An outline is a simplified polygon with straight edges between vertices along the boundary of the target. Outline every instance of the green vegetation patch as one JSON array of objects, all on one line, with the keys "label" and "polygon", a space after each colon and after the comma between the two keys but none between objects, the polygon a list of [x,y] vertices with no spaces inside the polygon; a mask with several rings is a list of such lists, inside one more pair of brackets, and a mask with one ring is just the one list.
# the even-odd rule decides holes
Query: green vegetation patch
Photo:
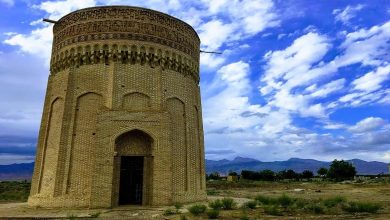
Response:
[{"label": "green vegetation patch", "polygon": [[26,181],[3,181],[5,182],[0,182],[0,201],[23,201],[23,202],[27,201],[29,194],[31,186],[31,183]]},{"label": "green vegetation patch", "polygon": [[207,207],[205,205],[199,204],[195,204],[197,205],[194,205],[188,208],[188,211],[192,214],[196,216],[197,216],[204,213],[206,211]]},{"label": "green vegetation patch", "polygon": [[343,206],[342,209],[347,212],[352,213],[358,213],[362,212],[373,213],[377,213],[381,208],[382,207],[378,204],[367,202],[349,202],[348,204]]}]

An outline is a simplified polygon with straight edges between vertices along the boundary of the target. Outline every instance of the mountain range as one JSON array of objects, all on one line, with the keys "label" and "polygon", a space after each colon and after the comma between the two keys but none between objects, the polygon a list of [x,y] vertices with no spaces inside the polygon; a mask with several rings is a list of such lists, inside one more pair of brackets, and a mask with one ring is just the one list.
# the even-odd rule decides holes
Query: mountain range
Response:
[{"label": "mountain range", "polygon": [[[292,158],[288,160],[284,161],[263,162],[255,159],[249,158],[237,157],[232,160],[206,160],[206,172],[209,173],[214,172],[218,172],[222,174],[226,174],[230,171],[241,172],[241,170],[248,170],[257,171],[267,169],[274,171],[278,171],[291,169],[297,172],[301,172],[305,170],[309,170],[316,174],[317,170],[322,167],[329,168],[331,162],[319,161],[312,159],[308,159]],[[389,174],[388,164],[381,162],[373,161],[369,162],[362,160],[358,159],[346,160],[356,166],[357,174],[363,175],[367,174],[371,175],[382,174],[380,173]]]},{"label": "mountain range", "polygon": [[[332,162],[327,162],[308,159],[292,158],[288,160],[284,161],[263,162],[252,158],[237,157],[232,160],[206,160],[206,173],[218,172],[222,174],[226,174],[230,171],[241,172],[241,170],[248,170],[257,171],[267,169],[278,171],[290,169],[294,170],[296,172],[301,172],[305,170],[309,170],[316,174],[317,170],[322,167],[328,168]],[[30,180],[32,176],[34,165],[34,163],[24,163],[20,164],[0,165],[0,181],[9,180]],[[389,173],[388,164],[381,162],[373,161],[369,162],[358,159],[348,160],[356,167],[357,173],[362,175],[367,174],[373,175],[382,173],[387,174]]]}]

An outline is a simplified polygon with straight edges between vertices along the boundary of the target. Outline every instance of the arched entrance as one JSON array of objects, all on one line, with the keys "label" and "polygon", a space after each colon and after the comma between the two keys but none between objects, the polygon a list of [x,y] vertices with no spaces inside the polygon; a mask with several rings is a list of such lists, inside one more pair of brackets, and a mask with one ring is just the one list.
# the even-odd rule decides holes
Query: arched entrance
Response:
[{"label": "arched entrance", "polygon": [[149,135],[142,131],[138,130],[133,130],[120,135],[115,142],[115,147],[117,154],[115,159],[116,167],[116,184],[116,193],[115,203],[118,205],[146,205],[150,204],[151,194],[152,170],[152,152],[153,140]]}]

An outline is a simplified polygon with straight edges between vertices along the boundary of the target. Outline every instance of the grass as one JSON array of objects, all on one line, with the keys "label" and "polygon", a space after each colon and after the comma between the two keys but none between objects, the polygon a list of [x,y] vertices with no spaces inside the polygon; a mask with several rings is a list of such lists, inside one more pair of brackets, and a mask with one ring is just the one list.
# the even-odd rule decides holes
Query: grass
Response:
[{"label": "grass", "polygon": [[343,206],[342,209],[347,212],[352,213],[359,213],[363,212],[372,213],[377,213],[381,208],[381,206],[377,204],[368,202],[349,202],[348,204]]},{"label": "grass", "polygon": [[195,204],[197,205],[193,205],[190,207],[188,209],[189,212],[194,215],[197,216],[204,213],[206,211],[207,207],[205,205],[199,204]]},{"label": "grass", "polygon": [[176,211],[170,208],[169,208],[165,210],[164,209],[163,215],[166,216],[173,215],[177,213],[178,212],[174,212]]},{"label": "grass", "polygon": [[221,200],[222,204],[222,208],[226,210],[231,210],[235,208],[237,204],[236,203],[232,198],[224,198]]},{"label": "grass", "polygon": [[27,201],[30,191],[31,183],[26,181],[3,181],[5,182],[0,182],[0,201],[2,202],[15,201],[19,201],[23,202]]},{"label": "grass", "polygon": [[324,200],[323,203],[327,208],[331,208],[343,203],[346,202],[346,198],[341,196],[334,196],[336,197],[329,198]]},{"label": "grass", "polygon": [[219,199],[215,199],[217,200],[211,201],[209,202],[208,206],[213,209],[215,210],[219,210],[223,208],[223,205],[221,200]]},{"label": "grass", "polygon": [[273,206],[268,206],[264,207],[264,212],[267,214],[275,216],[283,216],[283,214],[279,208],[277,207],[279,206],[271,205]]},{"label": "grass", "polygon": [[206,213],[209,219],[217,219],[219,216],[219,212],[221,211],[213,209],[208,209]]},{"label": "grass", "polygon": [[245,202],[242,207],[244,208],[255,209],[257,205],[257,201],[256,200],[252,200],[252,201]]}]

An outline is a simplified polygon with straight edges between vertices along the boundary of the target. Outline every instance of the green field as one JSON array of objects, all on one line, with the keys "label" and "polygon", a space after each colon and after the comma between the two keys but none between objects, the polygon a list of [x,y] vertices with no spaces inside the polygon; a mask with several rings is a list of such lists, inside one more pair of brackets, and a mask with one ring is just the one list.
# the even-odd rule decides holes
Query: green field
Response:
[{"label": "green field", "polygon": [[0,201],[1,203],[12,202],[26,202],[30,191],[31,183],[26,181],[3,181],[1,182],[0,183]]}]

